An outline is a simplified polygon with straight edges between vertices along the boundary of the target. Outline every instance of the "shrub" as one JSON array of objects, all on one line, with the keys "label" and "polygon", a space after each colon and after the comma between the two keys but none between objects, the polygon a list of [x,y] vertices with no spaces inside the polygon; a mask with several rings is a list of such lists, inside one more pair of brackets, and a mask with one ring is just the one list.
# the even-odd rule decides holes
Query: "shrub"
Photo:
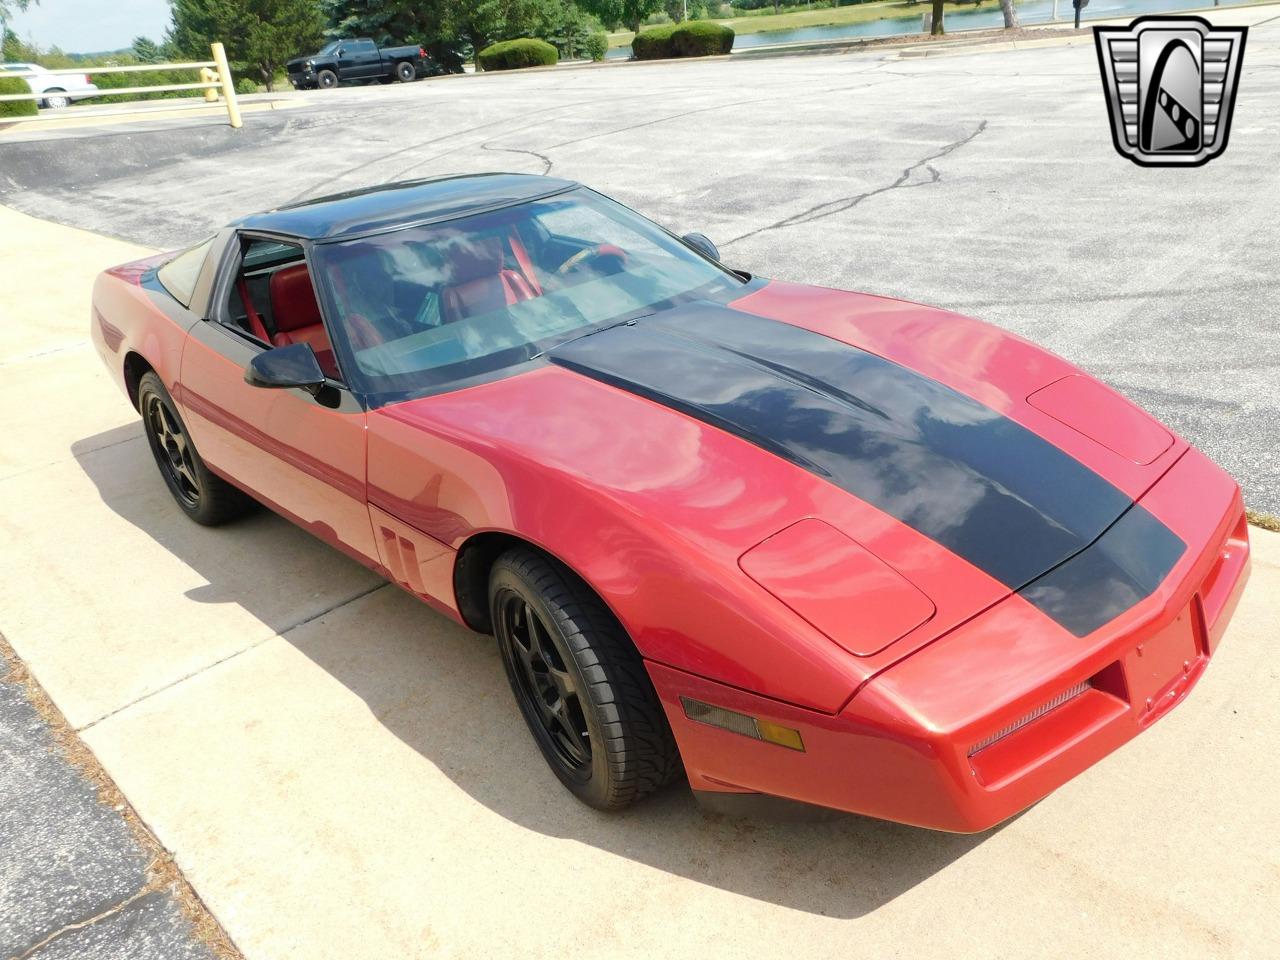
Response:
[{"label": "shrub", "polygon": [[554,46],[544,41],[535,39],[516,39],[493,44],[481,51],[478,57],[482,70],[488,71],[552,65],[558,63],[558,54]]},{"label": "shrub", "polygon": [[603,31],[597,31],[588,36],[583,47],[583,54],[590,59],[598,62],[604,59],[608,49],[608,35]]},{"label": "shrub", "polygon": [[[37,100],[27,101],[0,101],[0,118],[22,116],[32,116],[38,113]],[[0,94],[26,94],[31,92],[30,88],[24,79],[19,77],[0,77]]]},{"label": "shrub", "polygon": [[238,95],[256,94],[259,90],[259,85],[253,80],[248,77],[242,76],[235,81],[235,90]]},{"label": "shrub", "polygon": [[707,21],[692,21],[680,25],[673,34],[674,56],[683,57],[719,55],[727,54],[731,51],[736,33],[730,27]]},{"label": "shrub", "polygon": [[632,41],[631,47],[633,56],[639,60],[665,59],[675,56],[673,44],[673,35],[676,29],[676,25],[664,25],[645,30],[636,34]]},{"label": "shrub", "polygon": [[677,25],[657,27],[637,34],[631,43],[634,58],[642,60],[727,54],[731,51],[735,36],[732,28],[706,21],[691,21]]},{"label": "shrub", "polygon": [[[198,74],[195,70],[179,71],[148,71],[132,73],[107,73],[93,74],[93,67],[86,67],[86,71],[101,91],[120,88],[188,83],[198,82]],[[117,103],[144,100],[166,99],[188,97],[199,95],[201,91],[191,91],[164,91],[119,95],[106,95],[95,98],[95,102],[106,103]]]}]

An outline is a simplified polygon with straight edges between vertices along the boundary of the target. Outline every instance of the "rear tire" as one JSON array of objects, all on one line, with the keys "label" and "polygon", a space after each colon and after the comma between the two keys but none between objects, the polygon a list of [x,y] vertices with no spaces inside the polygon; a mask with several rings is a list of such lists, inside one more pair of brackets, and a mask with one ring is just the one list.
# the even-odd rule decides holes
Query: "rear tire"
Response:
[{"label": "rear tire", "polygon": [[664,713],[638,652],[611,612],[587,586],[562,565],[529,548],[515,548],[497,559],[490,576],[490,612],[508,679],[526,724],[551,768],[564,785],[584,803],[601,810],[621,810],[673,780],[681,774],[679,754]]},{"label": "rear tire", "polygon": [[210,472],[204,464],[188,434],[175,405],[159,377],[149,370],[139,381],[138,400],[143,419],[144,430],[161,475],[178,505],[189,518],[202,525],[217,526],[238,518],[253,508],[255,503],[248,495]]},{"label": "rear tire", "polygon": [[336,73],[331,70],[325,69],[318,72],[316,81],[318,89],[334,89],[338,84],[338,78]]},{"label": "rear tire", "polygon": [[64,109],[68,107],[71,102],[69,97],[65,95],[65,91],[56,88],[46,92],[44,103],[48,109]]},{"label": "rear tire", "polygon": [[414,81],[417,76],[417,71],[413,64],[406,61],[398,62],[395,68],[395,74],[397,79],[402,83]]}]

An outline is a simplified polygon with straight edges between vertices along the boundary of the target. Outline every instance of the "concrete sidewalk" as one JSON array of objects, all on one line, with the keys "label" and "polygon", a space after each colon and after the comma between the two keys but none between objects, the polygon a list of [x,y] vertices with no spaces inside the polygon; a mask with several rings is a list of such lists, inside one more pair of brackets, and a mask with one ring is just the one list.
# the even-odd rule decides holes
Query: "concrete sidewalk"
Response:
[{"label": "concrete sidewalk", "polygon": [[[78,957],[131,960],[211,960],[215,956],[234,956],[197,900],[189,896],[166,851],[144,827],[87,750],[19,664],[7,659],[4,629],[22,626],[21,612],[8,598],[20,592],[44,597],[39,603],[55,616],[75,603],[62,572],[35,569],[27,563],[30,545],[14,527],[13,518],[47,497],[45,490],[23,495],[12,481],[71,456],[65,439],[86,423],[118,422],[119,410],[106,407],[107,418],[95,420],[93,395],[109,385],[92,375],[85,336],[88,285],[102,264],[140,255],[140,248],[73,230],[55,228],[0,208],[0,369],[4,379],[0,456],[0,689],[0,957],[33,960]],[[57,277],[50,277],[46,263],[58,263]],[[78,636],[82,645],[93,633]]]},{"label": "concrete sidewalk", "polygon": [[[133,412],[82,340],[93,273],[143,250],[0,210],[0,368],[0,597],[0,628],[249,960],[456,957],[1002,957],[1156,956],[1249,958],[1280,955],[1280,935],[1269,907],[1280,892],[1277,768],[1260,760],[1280,735],[1274,626],[1280,614],[1280,535],[1255,532],[1255,573],[1235,622],[1196,694],[1152,730],[1000,830],[977,837],[942,835],[854,817],[815,825],[705,819],[680,785],[620,816],[605,816],[573,803],[534,750],[510,697],[492,641],[460,629],[286,522],[265,512],[217,531],[194,526],[181,515],[158,477]],[[77,255],[40,259],[54,249]]]}]

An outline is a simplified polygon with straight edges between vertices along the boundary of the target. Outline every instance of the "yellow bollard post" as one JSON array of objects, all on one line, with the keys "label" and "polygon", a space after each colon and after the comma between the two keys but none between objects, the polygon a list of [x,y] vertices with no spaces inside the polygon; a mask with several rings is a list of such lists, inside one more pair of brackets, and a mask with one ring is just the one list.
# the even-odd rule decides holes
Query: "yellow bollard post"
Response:
[{"label": "yellow bollard post", "polygon": [[231,71],[226,56],[224,45],[220,42],[211,43],[212,56],[217,66],[218,78],[221,83],[223,95],[225,99],[230,125],[234,128],[242,128],[242,121],[234,87]]},{"label": "yellow bollard post", "polygon": [[[201,67],[199,73],[201,83],[218,83],[218,76],[214,71],[207,67]],[[204,99],[208,102],[216,102],[218,98],[217,90],[212,88],[208,88],[203,91]]]}]

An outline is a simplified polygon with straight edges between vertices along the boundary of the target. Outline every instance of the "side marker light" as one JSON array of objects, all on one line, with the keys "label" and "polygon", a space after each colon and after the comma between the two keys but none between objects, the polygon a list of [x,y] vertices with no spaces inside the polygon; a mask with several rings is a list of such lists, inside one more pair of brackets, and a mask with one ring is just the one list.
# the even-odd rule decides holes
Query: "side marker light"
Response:
[{"label": "side marker light", "polygon": [[718,727],[744,736],[803,752],[805,748],[799,731],[770,721],[757,718],[690,698],[681,696],[681,702],[686,716],[695,721]]}]

